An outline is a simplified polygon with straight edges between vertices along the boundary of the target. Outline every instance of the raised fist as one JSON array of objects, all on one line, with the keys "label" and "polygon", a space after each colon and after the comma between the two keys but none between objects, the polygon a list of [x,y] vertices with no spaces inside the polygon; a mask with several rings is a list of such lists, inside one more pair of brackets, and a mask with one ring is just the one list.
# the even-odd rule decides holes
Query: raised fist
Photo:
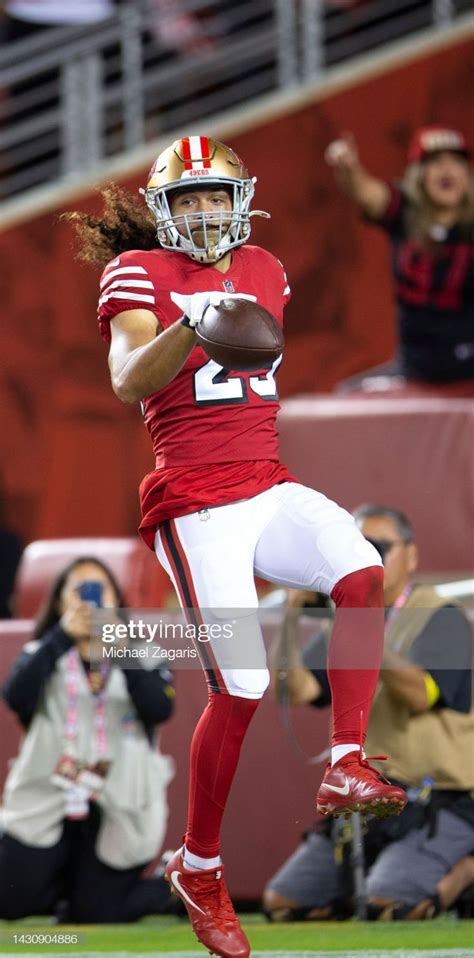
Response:
[{"label": "raised fist", "polygon": [[354,137],[350,134],[344,134],[342,137],[335,140],[330,143],[325,152],[325,159],[328,164],[338,170],[343,171],[349,171],[359,164],[359,159],[357,147]]}]

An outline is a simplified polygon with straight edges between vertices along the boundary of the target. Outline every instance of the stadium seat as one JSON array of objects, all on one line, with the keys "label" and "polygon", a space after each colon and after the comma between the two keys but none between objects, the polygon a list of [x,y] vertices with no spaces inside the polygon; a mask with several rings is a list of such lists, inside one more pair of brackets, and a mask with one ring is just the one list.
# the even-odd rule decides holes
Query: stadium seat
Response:
[{"label": "stadium seat", "polygon": [[80,538],[40,540],[29,544],[23,554],[17,575],[14,598],[17,618],[31,618],[35,617],[54,579],[69,562],[82,555],[96,557],[108,564],[122,587],[127,605],[136,608],[162,607],[168,603],[171,591],[169,580],[151,551],[147,549],[137,537],[109,538]]}]

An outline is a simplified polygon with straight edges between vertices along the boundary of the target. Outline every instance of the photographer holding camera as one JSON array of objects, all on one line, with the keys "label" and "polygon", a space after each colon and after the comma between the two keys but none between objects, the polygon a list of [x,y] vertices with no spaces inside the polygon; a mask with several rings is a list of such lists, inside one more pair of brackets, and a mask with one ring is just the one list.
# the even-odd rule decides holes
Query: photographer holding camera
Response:
[{"label": "photographer holding camera", "polygon": [[[417,563],[417,551],[408,519],[396,509],[366,504],[353,513],[362,534],[378,549],[384,563],[385,633],[384,658],[367,733],[366,754],[380,756],[388,747],[387,775],[408,791],[408,804],[398,818],[381,821],[368,817],[364,842],[367,871],[368,917],[374,919],[425,919],[452,905],[474,880],[474,715],[471,630],[462,609],[442,598],[434,589],[412,582]],[[274,920],[343,918],[350,915],[353,907],[349,856],[351,837],[350,824],[320,820],[268,883],[263,898],[265,913]],[[296,643],[296,624],[306,601],[312,602],[312,593],[290,590],[284,629],[273,650],[273,682],[277,689],[283,682],[289,704],[329,705],[330,692],[326,669],[327,634],[321,631],[301,655]]]},{"label": "photographer holding camera", "polygon": [[0,918],[15,920],[31,915],[52,914],[73,922],[122,922],[161,912],[169,905],[169,889],[163,878],[143,879],[140,874],[160,849],[167,821],[166,786],[173,776],[173,761],[155,748],[154,729],[172,715],[174,694],[171,676],[167,669],[112,668],[109,662],[91,662],[92,607],[109,608],[112,617],[123,603],[120,588],[109,569],[93,557],[82,557],[67,565],[53,585],[35,629],[34,641],[28,643],[11,669],[2,694],[27,731],[6,782],[2,810],[3,835],[0,841]]}]

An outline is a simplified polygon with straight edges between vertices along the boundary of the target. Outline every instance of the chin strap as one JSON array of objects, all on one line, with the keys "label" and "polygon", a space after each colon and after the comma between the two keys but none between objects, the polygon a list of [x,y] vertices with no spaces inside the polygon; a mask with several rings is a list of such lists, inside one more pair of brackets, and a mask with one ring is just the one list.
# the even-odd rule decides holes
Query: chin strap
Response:
[{"label": "chin strap", "polygon": [[254,216],[258,216],[267,219],[273,218],[271,216],[268,212],[260,210],[253,210],[249,212],[249,219]]}]

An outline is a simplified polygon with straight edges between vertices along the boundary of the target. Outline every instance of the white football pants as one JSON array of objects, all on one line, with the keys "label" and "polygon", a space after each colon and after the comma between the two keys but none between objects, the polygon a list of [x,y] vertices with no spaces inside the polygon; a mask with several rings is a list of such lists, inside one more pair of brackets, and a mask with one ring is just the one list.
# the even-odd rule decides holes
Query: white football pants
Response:
[{"label": "white football pants", "polygon": [[[232,640],[225,637],[196,643],[211,689],[246,698],[261,698],[269,682],[265,649],[257,614],[258,601],[254,575],[283,586],[301,588],[330,594],[337,582],[346,576],[361,569],[382,564],[379,554],[357,529],[353,517],[346,511],[320,493],[296,483],[286,482],[275,486],[252,498],[194,513],[163,522],[157,531],[155,545],[157,557],[171,578],[183,609],[202,611],[201,622],[229,622],[232,627]],[[196,622],[195,613],[187,613],[187,617]]]}]

